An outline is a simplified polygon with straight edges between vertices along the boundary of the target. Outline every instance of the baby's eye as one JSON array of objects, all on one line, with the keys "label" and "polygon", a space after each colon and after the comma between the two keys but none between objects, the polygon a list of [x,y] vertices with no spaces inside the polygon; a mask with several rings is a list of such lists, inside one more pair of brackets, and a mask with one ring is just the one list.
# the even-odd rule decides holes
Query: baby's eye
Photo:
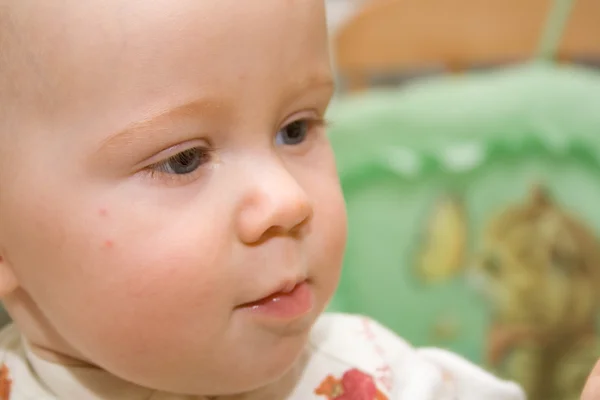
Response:
[{"label": "baby's eye", "polygon": [[276,140],[276,145],[296,145],[301,143],[305,140],[307,135],[310,128],[310,121],[304,119],[300,119],[289,124],[284,127],[277,133]]},{"label": "baby's eye", "polygon": [[150,167],[150,169],[154,172],[176,175],[184,175],[189,174],[197,170],[201,166],[210,160],[211,156],[209,149],[198,147],[185,150],[165,160]]}]

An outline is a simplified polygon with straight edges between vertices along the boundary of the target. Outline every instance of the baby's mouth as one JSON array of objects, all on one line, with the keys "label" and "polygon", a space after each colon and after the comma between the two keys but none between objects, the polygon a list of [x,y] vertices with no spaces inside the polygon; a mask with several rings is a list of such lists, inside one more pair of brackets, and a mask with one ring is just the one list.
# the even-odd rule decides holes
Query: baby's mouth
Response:
[{"label": "baby's mouth", "polygon": [[314,307],[315,300],[313,290],[308,280],[304,280],[293,284],[287,283],[281,286],[281,288],[270,294],[258,300],[243,304],[236,308],[241,310],[245,310],[270,319],[287,320],[291,320],[302,317],[311,311]]}]

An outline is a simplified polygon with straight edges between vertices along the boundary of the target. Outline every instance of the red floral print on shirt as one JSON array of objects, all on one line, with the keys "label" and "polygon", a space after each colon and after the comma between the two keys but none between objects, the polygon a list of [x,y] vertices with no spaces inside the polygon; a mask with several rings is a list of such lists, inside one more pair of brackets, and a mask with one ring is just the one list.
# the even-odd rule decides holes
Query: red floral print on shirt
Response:
[{"label": "red floral print on shirt", "polygon": [[10,378],[10,374],[9,370],[4,363],[0,368],[0,400],[9,400],[11,391],[12,381]]},{"label": "red floral print on shirt", "polygon": [[377,388],[373,378],[357,369],[352,369],[343,374],[342,379],[337,379],[329,374],[315,391],[315,394],[327,397],[328,400],[388,400],[387,396],[380,392]]}]

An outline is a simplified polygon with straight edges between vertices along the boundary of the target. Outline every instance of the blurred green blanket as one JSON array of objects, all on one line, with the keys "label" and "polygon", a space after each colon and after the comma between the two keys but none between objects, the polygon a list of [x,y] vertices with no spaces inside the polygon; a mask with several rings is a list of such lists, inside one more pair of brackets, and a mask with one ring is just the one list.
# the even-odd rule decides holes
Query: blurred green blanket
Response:
[{"label": "blurred green blanket", "polygon": [[[600,85],[600,72],[572,66],[555,66],[540,63],[499,70],[427,79],[399,88],[374,91],[336,99],[329,112],[330,133],[348,206],[350,231],[344,271],[339,289],[330,309],[371,315],[417,345],[436,345],[448,347],[476,361],[482,361],[489,326],[494,322],[490,309],[493,305],[482,297],[464,277],[463,271],[480,244],[480,238],[491,215],[509,205],[523,201],[532,183],[542,182],[564,206],[583,218],[595,232],[600,231]],[[438,201],[444,198],[458,198],[465,215],[467,253],[458,272],[436,284],[418,277],[417,262],[429,219]]]}]

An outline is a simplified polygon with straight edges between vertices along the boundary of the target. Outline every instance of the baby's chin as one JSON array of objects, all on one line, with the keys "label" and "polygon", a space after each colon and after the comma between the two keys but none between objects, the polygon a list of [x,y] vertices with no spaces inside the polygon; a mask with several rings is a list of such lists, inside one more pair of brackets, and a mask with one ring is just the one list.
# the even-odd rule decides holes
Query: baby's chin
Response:
[{"label": "baby's chin", "polygon": [[251,343],[240,345],[237,351],[231,348],[223,357],[215,357],[203,358],[201,354],[196,362],[188,359],[185,365],[168,365],[157,362],[154,368],[147,368],[140,374],[138,369],[130,365],[126,368],[105,368],[113,375],[125,381],[133,383],[143,388],[180,395],[197,396],[223,396],[240,394],[265,390],[278,393],[292,390],[303,369],[308,356],[308,332],[282,338],[271,347],[258,349]]}]

